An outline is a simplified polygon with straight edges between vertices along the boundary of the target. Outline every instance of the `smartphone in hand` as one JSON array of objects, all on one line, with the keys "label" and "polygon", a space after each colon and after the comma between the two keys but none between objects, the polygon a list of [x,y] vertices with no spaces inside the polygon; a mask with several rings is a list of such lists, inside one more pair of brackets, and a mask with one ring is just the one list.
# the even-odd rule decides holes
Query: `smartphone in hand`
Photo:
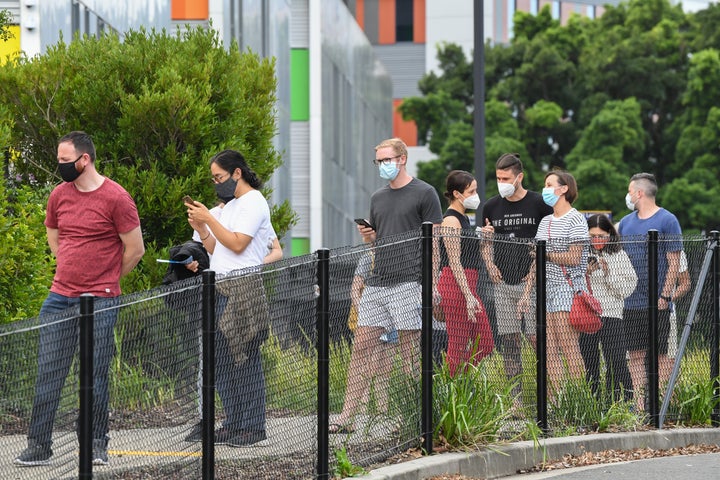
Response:
[{"label": "smartphone in hand", "polygon": [[186,195],[182,197],[183,203],[194,205],[195,202],[194,201],[189,195]]},{"label": "smartphone in hand", "polygon": [[366,219],[362,218],[357,218],[353,220],[356,222],[354,223],[356,223],[367,228],[370,228],[374,230],[374,226],[367,221]]}]

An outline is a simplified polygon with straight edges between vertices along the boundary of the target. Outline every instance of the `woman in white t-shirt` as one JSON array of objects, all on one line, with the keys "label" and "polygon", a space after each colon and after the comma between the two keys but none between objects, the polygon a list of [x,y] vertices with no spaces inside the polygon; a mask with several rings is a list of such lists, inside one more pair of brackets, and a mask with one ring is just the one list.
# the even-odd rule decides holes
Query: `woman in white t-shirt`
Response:
[{"label": "woman in white t-shirt", "polygon": [[[575,290],[587,290],[585,279],[588,251],[588,227],[584,216],[571,206],[578,194],[576,181],[570,173],[555,169],[546,174],[542,194],[544,202],[553,208],[553,213],[543,218],[538,227],[535,240],[547,240],[546,289],[547,357],[547,363],[550,391],[550,398],[554,397],[554,392],[561,388],[565,361],[571,377],[583,378],[584,368],[579,348],[579,333],[569,325],[569,314]],[[534,283],[534,270],[533,270],[518,308],[529,309],[530,294]]]},{"label": "woman in white t-shirt", "polygon": [[269,314],[262,281],[259,272],[274,234],[271,224],[269,207],[260,190],[262,183],[238,151],[224,150],[211,158],[210,169],[217,195],[225,204],[216,217],[200,202],[186,203],[189,222],[211,256],[210,269],[217,273],[218,307],[218,330],[216,336],[217,377],[216,384],[226,415],[223,426],[215,432],[215,443],[236,446],[250,445],[265,439],[265,383],[259,348],[267,337],[269,325]]}]

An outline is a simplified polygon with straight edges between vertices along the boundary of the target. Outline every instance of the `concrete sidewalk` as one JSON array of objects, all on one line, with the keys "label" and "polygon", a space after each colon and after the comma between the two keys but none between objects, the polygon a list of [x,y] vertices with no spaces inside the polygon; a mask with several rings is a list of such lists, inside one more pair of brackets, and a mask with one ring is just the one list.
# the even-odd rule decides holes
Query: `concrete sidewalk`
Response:
[{"label": "concrete sidewalk", "polygon": [[[117,478],[126,471],[139,475],[163,466],[174,469],[181,468],[192,478],[191,472],[200,472],[202,443],[188,443],[183,440],[192,428],[191,424],[160,428],[144,428],[110,431],[109,465],[93,467],[93,473],[96,478]],[[316,467],[317,433],[317,417],[313,415],[303,416],[267,417],[267,439],[251,446],[239,448],[224,446],[216,446],[214,453],[216,461],[237,461],[287,457],[292,455],[307,456],[307,471],[314,472]],[[21,467],[14,464],[14,460],[27,446],[26,435],[0,435],[0,480],[48,479],[76,479],[79,473],[77,434],[69,431],[54,431],[53,436],[53,455],[48,466]],[[330,448],[341,448],[347,444],[363,444],[370,439],[386,439],[396,424],[389,422],[370,422],[364,417],[358,419],[356,433],[349,435],[330,435]],[[151,478],[146,476],[136,478]]]},{"label": "concrete sidewalk", "polygon": [[566,454],[580,455],[585,452],[597,452],[605,450],[630,450],[637,448],[667,449],[695,444],[720,445],[720,428],[700,428],[686,429],[678,428],[650,431],[583,435],[542,440],[536,445],[531,441],[518,442],[501,446],[491,446],[482,451],[469,453],[448,453],[430,456],[400,464],[379,468],[363,476],[352,478],[368,480],[423,480],[433,476],[444,474],[461,474],[472,477],[492,479],[515,474],[519,469],[527,470],[540,463],[560,459]]}]

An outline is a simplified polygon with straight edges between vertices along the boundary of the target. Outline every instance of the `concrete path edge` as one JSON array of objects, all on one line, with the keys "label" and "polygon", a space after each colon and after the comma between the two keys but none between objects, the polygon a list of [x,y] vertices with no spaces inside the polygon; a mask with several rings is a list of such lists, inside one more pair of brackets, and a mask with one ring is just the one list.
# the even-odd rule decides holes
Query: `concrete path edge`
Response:
[{"label": "concrete path edge", "polygon": [[558,460],[567,454],[579,455],[588,452],[598,452],[608,450],[631,450],[637,448],[650,448],[660,450],[701,444],[720,445],[720,428],[677,428],[638,432],[605,433],[545,439],[540,440],[536,445],[533,441],[526,441],[485,447],[482,451],[438,454],[398,464],[379,468],[363,476],[351,477],[356,480],[423,480],[429,477],[445,474],[462,474],[467,476],[491,479],[516,474],[518,470],[527,470],[540,463]]}]

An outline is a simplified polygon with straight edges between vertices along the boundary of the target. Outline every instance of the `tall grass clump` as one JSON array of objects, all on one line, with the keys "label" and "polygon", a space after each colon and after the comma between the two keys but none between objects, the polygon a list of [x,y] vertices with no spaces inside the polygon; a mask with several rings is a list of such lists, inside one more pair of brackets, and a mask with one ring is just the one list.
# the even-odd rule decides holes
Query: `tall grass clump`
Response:
[{"label": "tall grass clump", "polygon": [[513,402],[512,395],[513,383],[509,382],[498,390],[498,383],[491,380],[485,361],[476,366],[469,364],[465,371],[458,370],[453,377],[446,362],[436,372],[433,378],[433,392],[436,440],[457,448],[468,448],[497,441],[502,427],[509,419]]}]

